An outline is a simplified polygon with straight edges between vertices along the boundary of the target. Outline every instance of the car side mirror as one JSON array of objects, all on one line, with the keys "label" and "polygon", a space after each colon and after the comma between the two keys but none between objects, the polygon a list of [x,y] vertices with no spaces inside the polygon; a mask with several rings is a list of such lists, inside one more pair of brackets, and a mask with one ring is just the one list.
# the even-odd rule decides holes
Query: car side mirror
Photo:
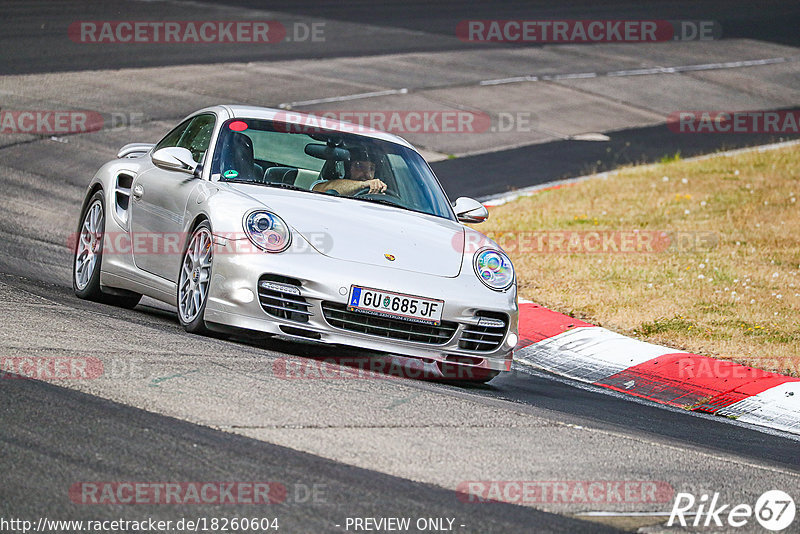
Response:
[{"label": "car side mirror", "polygon": [[151,157],[152,162],[160,168],[171,171],[182,172],[188,174],[194,174],[199,164],[193,160],[192,154],[188,149],[180,147],[168,147],[157,150],[153,153]]},{"label": "car side mirror", "polygon": [[489,213],[486,207],[479,202],[471,198],[465,197],[459,197],[452,206],[459,221],[465,223],[480,223],[485,221],[489,218]]}]

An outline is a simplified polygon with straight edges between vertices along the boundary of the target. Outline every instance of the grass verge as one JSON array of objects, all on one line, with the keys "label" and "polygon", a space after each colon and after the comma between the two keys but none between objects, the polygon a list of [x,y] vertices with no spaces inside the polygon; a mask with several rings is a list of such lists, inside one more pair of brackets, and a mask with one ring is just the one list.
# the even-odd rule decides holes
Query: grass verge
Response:
[{"label": "grass verge", "polygon": [[491,219],[476,228],[499,242],[509,252],[517,271],[520,296],[567,314],[640,339],[793,376],[800,376],[800,161],[800,146],[715,157],[696,161],[671,160],[657,165],[631,168],[566,187],[543,191],[491,209]]}]

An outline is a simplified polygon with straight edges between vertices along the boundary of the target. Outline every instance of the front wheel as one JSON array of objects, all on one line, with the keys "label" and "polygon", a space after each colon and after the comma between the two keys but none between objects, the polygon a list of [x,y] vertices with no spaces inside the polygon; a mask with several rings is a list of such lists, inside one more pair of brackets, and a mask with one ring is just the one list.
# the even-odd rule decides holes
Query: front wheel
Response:
[{"label": "front wheel", "polygon": [[208,298],[211,280],[213,253],[213,239],[208,221],[203,221],[195,228],[183,254],[179,278],[177,299],[179,320],[187,332],[206,335],[209,331],[204,321],[204,313]]},{"label": "front wheel", "polygon": [[121,290],[117,290],[114,294],[107,294],[103,292],[100,282],[105,226],[105,214],[103,190],[95,192],[82,215],[74,251],[73,272],[73,289],[78,298],[96,301],[128,308],[132,308],[136,306],[141,298],[140,294]]}]

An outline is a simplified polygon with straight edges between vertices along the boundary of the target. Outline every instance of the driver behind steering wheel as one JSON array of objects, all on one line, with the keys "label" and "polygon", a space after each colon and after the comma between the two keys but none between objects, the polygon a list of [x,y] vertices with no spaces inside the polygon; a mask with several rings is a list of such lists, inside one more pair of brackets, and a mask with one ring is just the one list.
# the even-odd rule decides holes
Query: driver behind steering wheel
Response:
[{"label": "driver behind steering wheel", "polygon": [[373,194],[384,193],[388,185],[375,177],[376,163],[372,161],[366,151],[358,147],[348,148],[350,155],[350,160],[345,165],[345,178],[317,182],[310,188],[314,191],[321,192],[334,190],[341,195],[351,196],[362,190],[366,193]]}]

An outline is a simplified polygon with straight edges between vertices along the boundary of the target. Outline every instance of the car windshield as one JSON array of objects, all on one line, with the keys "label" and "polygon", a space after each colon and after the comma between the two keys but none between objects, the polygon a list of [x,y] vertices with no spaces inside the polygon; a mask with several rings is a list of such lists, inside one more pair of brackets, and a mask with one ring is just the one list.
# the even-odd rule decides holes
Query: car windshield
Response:
[{"label": "car windshield", "polygon": [[454,218],[445,194],[426,162],[417,152],[402,145],[355,134],[316,129],[312,131],[295,125],[266,120],[237,118],[229,120],[222,126],[212,162],[212,180],[273,186],[346,197],[358,200],[381,203],[450,219]]}]

